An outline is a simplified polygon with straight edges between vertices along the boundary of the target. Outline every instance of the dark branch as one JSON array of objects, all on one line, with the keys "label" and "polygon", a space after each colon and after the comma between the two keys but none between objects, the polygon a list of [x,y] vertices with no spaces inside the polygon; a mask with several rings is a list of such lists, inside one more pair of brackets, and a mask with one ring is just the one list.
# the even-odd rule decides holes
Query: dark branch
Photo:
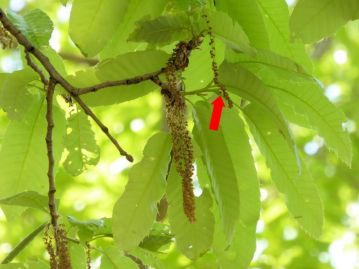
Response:
[{"label": "dark branch", "polygon": [[[119,144],[110,134],[107,127],[102,123],[82,100],[78,97],[76,88],[69,83],[55,68],[44,54],[34,46],[31,43],[12,23],[7,17],[2,9],[0,7],[0,20],[4,28],[15,37],[19,44],[23,46],[28,54],[32,54],[42,65],[46,70],[55,83],[55,84],[59,84],[77,101],[84,111],[98,124],[102,131],[106,130],[105,134],[109,137],[119,151],[121,155],[125,156],[130,162],[134,158],[130,155],[119,146]],[[30,59],[30,65],[39,75],[44,84],[44,77],[37,66],[33,64],[33,63],[28,56],[28,60]]]},{"label": "dark branch", "polygon": [[93,119],[103,132],[110,140],[115,146],[123,157],[124,155],[128,161],[133,162],[133,157],[129,154],[121,147],[117,141],[110,133],[108,129],[98,118],[93,112],[83,101],[79,96],[73,96],[73,97],[80,106],[81,106],[85,113]]},{"label": "dark branch", "polygon": [[51,224],[53,228],[57,252],[61,249],[60,241],[61,243],[59,232],[59,228],[57,220],[58,220],[58,215],[55,196],[56,190],[55,180],[54,173],[54,167],[55,163],[53,149],[53,130],[54,126],[53,113],[53,97],[56,84],[56,81],[50,78],[47,88],[46,97],[47,108],[46,113],[47,127],[46,140],[48,160],[48,182],[49,186],[48,195],[48,204],[51,220]]},{"label": "dark branch", "polygon": [[53,79],[50,79],[47,89],[46,97],[47,107],[46,117],[47,123],[46,143],[47,147],[48,163],[48,176],[49,186],[48,197],[49,199],[48,204],[51,217],[51,223],[55,230],[56,231],[58,227],[57,220],[58,216],[55,197],[56,190],[54,174],[54,163],[55,163],[53,151],[53,130],[54,126],[53,113],[53,96],[56,83]]},{"label": "dark branch", "polygon": [[139,83],[148,80],[152,80],[156,77],[157,77],[162,73],[164,72],[164,68],[160,70],[155,72],[142,75],[127,79],[114,81],[108,81],[92,86],[84,88],[81,88],[77,89],[76,94],[80,95],[85,94],[92,92],[95,92],[101,89],[110,87],[126,85],[138,84]]},{"label": "dark branch", "polygon": [[48,79],[46,77],[38,66],[34,64],[34,63],[31,58],[31,56],[28,51],[25,50],[25,56],[27,63],[39,76],[43,84],[46,85],[49,83]]}]

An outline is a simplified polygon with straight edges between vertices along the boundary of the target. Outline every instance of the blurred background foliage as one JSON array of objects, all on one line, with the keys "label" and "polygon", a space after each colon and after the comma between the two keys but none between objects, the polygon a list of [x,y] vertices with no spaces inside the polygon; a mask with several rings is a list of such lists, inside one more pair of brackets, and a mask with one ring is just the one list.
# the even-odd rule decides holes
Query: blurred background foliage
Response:
[{"label": "blurred background foliage", "polygon": [[[359,21],[350,23],[333,36],[307,48],[314,61],[315,76],[322,82],[325,95],[345,112],[348,119],[346,126],[351,134],[354,153],[353,163],[351,168],[340,162],[333,153],[329,153],[323,146],[323,140],[311,131],[293,125],[294,135],[311,172],[319,188],[325,207],[325,220],[324,233],[320,241],[316,241],[305,234],[289,216],[282,200],[270,182],[269,171],[265,166],[263,158],[255,151],[256,163],[260,178],[262,207],[260,220],[257,229],[257,250],[251,268],[296,269],[327,268],[350,269],[359,268],[359,157],[358,153],[359,145]],[[91,167],[84,173],[77,177],[71,177],[64,171],[60,171],[57,177],[58,190],[57,197],[61,197],[60,204],[60,211],[81,220],[111,216],[113,205],[122,192],[127,181],[129,163],[119,156],[117,152],[102,133],[94,126],[97,141],[101,149],[101,162],[95,167]],[[148,138],[163,126],[162,98],[157,91],[146,96],[127,103],[104,108],[98,107],[94,110],[138,161],[141,156],[144,145]],[[0,0],[0,6],[18,12],[35,8],[43,9],[53,20],[55,27],[51,40],[51,46],[64,57],[68,74],[72,74],[88,65],[77,60],[82,57],[67,35],[69,14],[71,9],[71,2],[64,7],[59,1],[47,0]],[[47,215],[29,208],[19,214],[10,215],[11,226],[0,209],[0,259],[1,261],[22,238],[47,219]],[[208,269],[215,268],[214,257],[210,254],[205,255],[194,263],[182,255],[172,246],[160,255],[165,268],[199,268]],[[20,50],[0,50],[0,72],[11,72],[22,68]],[[19,261],[38,259],[40,253],[46,256],[42,240],[39,236],[17,257]],[[0,111],[0,145],[8,122],[4,112]],[[71,248],[79,258],[84,257],[85,252],[74,244]],[[99,253],[93,252],[93,268],[97,268]],[[108,239],[99,239],[95,244],[100,247]],[[287,0],[288,5],[292,7],[296,1]]]}]

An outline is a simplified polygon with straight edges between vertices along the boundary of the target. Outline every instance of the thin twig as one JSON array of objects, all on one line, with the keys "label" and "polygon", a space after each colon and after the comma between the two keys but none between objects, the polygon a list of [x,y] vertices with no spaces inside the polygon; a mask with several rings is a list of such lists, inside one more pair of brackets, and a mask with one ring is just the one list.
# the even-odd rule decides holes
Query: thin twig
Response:
[{"label": "thin twig", "polygon": [[17,244],[13,250],[7,255],[1,263],[2,264],[7,264],[11,262],[29,243],[46,227],[47,223],[47,222],[38,227],[28,235],[21,241]]},{"label": "thin twig", "polygon": [[139,269],[147,269],[148,267],[144,264],[142,260],[137,257],[134,256],[126,252],[123,254],[132,260],[138,265]]},{"label": "thin twig", "polygon": [[[77,95],[77,89],[66,80],[56,69],[51,63],[48,58],[29,41],[16,27],[7,17],[3,10],[0,7],[0,20],[4,28],[14,36],[18,42],[20,44],[24,47],[26,52],[33,55],[42,65],[46,70],[51,78],[58,84],[59,84],[77,101],[84,111],[87,111],[89,116],[98,124],[102,131],[107,130],[106,134],[114,144],[119,151],[121,155],[124,155],[129,161],[133,160],[132,156],[120,147],[118,142],[110,135],[108,129],[95,115],[89,108]],[[39,72],[40,69],[34,65],[30,65],[39,75],[42,81],[44,79]]]},{"label": "thin twig", "polygon": [[25,50],[25,58],[27,62],[27,63],[39,76],[43,84],[46,85],[50,82],[48,80],[41,70],[32,60],[30,55],[28,51]]},{"label": "thin twig", "polygon": [[47,147],[48,163],[48,174],[47,172],[48,178],[49,187],[48,196],[48,205],[50,213],[51,219],[51,224],[54,230],[55,237],[57,248],[59,248],[58,244],[58,224],[57,222],[58,216],[55,197],[56,189],[54,173],[54,165],[55,163],[53,149],[53,130],[54,126],[53,113],[53,99],[54,91],[56,83],[51,77],[48,86],[46,95],[47,109],[46,116],[47,124],[46,143]]},{"label": "thin twig", "polygon": [[[132,260],[138,265],[139,269],[147,269],[148,267],[144,264],[142,260],[139,259],[139,258],[132,255],[127,252],[123,252],[125,253],[123,254]],[[77,239],[67,237],[67,240],[75,244],[81,244],[81,241]],[[89,245],[90,248],[98,251],[104,255],[106,255],[106,253],[101,250],[96,248]],[[86,242],[86,245],[91,241],[96,239],[91,239],[90,241]],[[107,237],[109,236],[105,236],[103,237]],[[101,237],[96,238],[97,239]]]},{"label": "thin twig", "polygon": [[94,113],[83,101],[79,96],[72,96],[80,106],[81,106],[85,113],[93,119],[103,132],[110,140],[115,146],[117,148],[121,155],[126,157],[126,158],[129,162],[133,162],[133,157],[129,154],[121,147],[116,139],[110,134],[109,130],[99,119]]},{"label": "thin twig", "polygon": [[95,92],[101,89],[111,87],[127,85],[131,85],[140,83],[144,81],[151,80],[152,80],[156,77],[157,77],[162,73],[164,72],[164,69],[161,69],[161,70],[150,73],[144,75],[136,76],[135,77],[122,80],[112,81],[108,81],[95,85],[89,87],[81,88],[77,89],[75,93],[78,95],[81,95],[86,94],[91,92]]}]

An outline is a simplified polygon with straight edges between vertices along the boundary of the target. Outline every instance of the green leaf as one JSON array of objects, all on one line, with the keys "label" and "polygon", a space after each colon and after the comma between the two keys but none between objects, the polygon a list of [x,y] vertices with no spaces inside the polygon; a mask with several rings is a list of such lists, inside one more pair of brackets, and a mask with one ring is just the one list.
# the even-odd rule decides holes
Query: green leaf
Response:
[{"label": "green leaf", "polygon": [[216,247],[217,257],[221,268],[229,268],[244,269],[248,268],[254,254],[256,247],[256,229],[260,211],[260,200],[259,183],[257,177],[248,136],[245,131],[245,127],[235,108],[230,110],[225,110],[222,116],[221,123],[223,135],[233,161],[235,170],[238,180],[238,188],[240,201],[239,212],[239,222],[236,229],[234,238],[230,247],[224,242]]},{"label": "green leaf", "polygon": [[72,268],[77,268],[82,269],[87,268],[86,263],[87,265],[87,259],[86,250],[83,244],[74,244],[70,242],[69,241],[68,246],[71,258],[71,264]]},{"label": "green leaf", "polygon": [[31,107],[34,97],[27,88],[29,83],[37,78],[36,74],[32,70],[28,69],[24,69],[7,75],[2,79],[0,86],[0,106],[6,111],[9,118],[13,120],[19,120],[23,118]]},{"label": "green leaf", "polygon": [[239,223],[236,228],[236,234],[234,238],[230,247],[225,248],[225,243],[222,242],[221,248],[215,250],[217,261],[220,269],[248,269],[256,249],[256,226],[246,226],[242,223]]},{"label": "green leaf", "polygon": [[34,230],[20,241],[11,251],[4,259],[1,263],[3,264],[7,264],[9,263],[23,251],[25,247],[29,245],[43,230],[47,225],[47,222],[45,222]]},{"label": "green leaf", "polygon": [[319,237],[322,231],[323,219],[323,212],[322,203],[315,185],[304,164],[300,170],[297,164],[296,157],[275,124],[273,124],[273,118],[259,107],[251,104],[243,110],[253,135],[261,152],[265,156],[268,167],[271,169],[271,177],[279,191],[284,194],[287,206],[290,212],[303,229],[310,235],[315,238]]},{"label": "green leaf", "polygon": [[23,269],[25,268],[23,264],[17,263],[11,263],[9,264],[0,264],[0,269]]},{"label": "green leaf", "polygon": [[27,261],[24,268],[29,269],[35,268],[38,269],[50,269],[50,268],[49,264],[42,260],[38,260],[40,261]]},{"label": "green leaf", "polygon": [[90,241],[94,237],[100,235],[104,235],[111,236],[111,230],[112,222],[111,218],[92,219],[84,221],[77,220],[77,219],[71,216],[66,217],[68,218],[69,223],[78,228],[78,235],[81,241],[84,242]]},{"label": "green leaf", "polygon": [[167,2],[166,0],[131,0],[123,20],[117,30],[112,39],[108,43],[100,55],[102,59],[109,58],[128,52],[136,51],[140,50],[145,49],[147,45],[146,43],[140,44],[136,42],[132,42],[128,41],[129,35],[133,32],[136,22],[145,17],[156,17],[160,16]]},{"label": "green leaf", "polygon": [[[352,157],[351,142],[348,134],[343,129],[342,125],[346,120],[345,116],[341,110],[335,107],[323,94],[323,90],[317,81],[313,78],[300,72],[295,71],[294,66],[291,67],[290,62],[286,62],[284,58],[280,63],[278,57],[278,63],[270,65],[258,66],[251,61],[247,61],[244,57],[238,61],[243,66],[256,73],[256,74],[268,88],[272,90],[279,106],[289,121],[305,127],[317,130],[319,135],[323,137],[329,149],[334,151],[346,164],[350,165]],[[231,54],[231,60],[239,59],[239,57],[233,58]]]},{"label": "green leaf", "polygon": [[[205,87],[213,80],[212,61],[210,53],[210,47],[208,37],[206,37],[198,49],[192,51],[189,60],[189,64],[187,68],[182,72],[182,76],[185,82],[186,90],[193,90],[200,89]],[[224,50],[225,46],[222,42],[218,41],[215,43],[216,47],[216,62],[218,65],[222,63],[224,59]]]},{"label": "green leaf", "polygon": [[216,8],[221,11],[226,12],[233,20],[238,22],[243,28],[249,39],[252,46],[256,48],[269,49],[269,38],[264,21],[257,2],[252,0],[216,0]]},{"label": "green leaf", "polygon": [[180,177],[176,171],[174,166],[172,166],[168,180],[168,184],[166,192],[169,206],[168,209],[168,217],[172,232],[175,236],[177,246],[181,252],[191,259],[196,259],[205,253],[211,246],[213,238],[214,226],[214,218],[211,210],[212,206],[212,199],[209,191],[205,189],[200,197],[196,197],[195,201],[196,203],[196,220],[193,224],[189,222],[183,211],[183,205],[182,182]]},{"label": "green leaf", "polygon": [[215,36],[220,39],[229,47],[239,52],[243,52],[252,55],[256,52],[250,47],[248,38],[246,34],[241,27],[237,22],[232,20],[230,16],[223,12],[212,12],[209,16],[210,24],[212,28],[212,31]]},{"label": "green leaf", "polygon": [[305,51],[304,45],[298,42],[294,43],[290,42],[289,17],[289,13],[287,5],[284,0],[256,0],[262,12],[263,16],[266,25],[270,43],[270,47],[272,51],[281,55],[288,57],[306,68],[306,70],[311,71],[312,67],[311,61]]},{"label": "green leaf", "polygon": [[224,140],[222,131],[214,132],[208,129],[211,112],[209,105],[203,102],[198,102],[195,106],[193,116],[195,123],[195,127],[193,133],[196,141],[200,147],[207,167],[207,170],[220,212],[221,217],[227,241],[232,242],[235,226],[238,222],[239,212],[239,196],[236,176],[233,163],[227,146]]},{"label": "green leaf", "polygon": [[132,168],[129,174],[129,181],[123,194],[114,206],[113,213],[113,231],[114,239],[121,249],[128,250],[132,249],[139,245],[145,236],[149,234],[151,228],[155,220],[157,212],[157,204],[162,197],[165,191],[167,170],[170,157],[171,144],[168,134],[162,133],[156,133],[148,142],[143,152],[144,158]]},{"label": "green leaf", "polygon": [[132,260],[124,255],[124,253],[119,249],[115,247],[108,247],[103,253],[101,265],[100,269],[138,269],[138,265]]},{"label": "green leaf", "polygon": [[328,148],[336,153],[347,165],[351,166],[352,154],[352,149],[349,134],[343,130],[342,124],[347,120],[343,112],[329,101],[324,95],[322,90],[316,82],[299,82],[287,80],[272,79],[276,77],[272,74],[268,74],[268,85],[273,91],[287,118],[292,122],[313,129],[317,130],[319,135],[323,137]]},{"label": "green leaf", "polygon": [[[46,106],[43,95],[39,95],[34,100],[30,109],[22,121],[11,121],[5,134],[0,153],[0,197],[3,197],[30,190],[36,191],[40,193],[48,191],[48,182],[47,175],[48,165],[46,145],[44,141],[46,134],[46,118],[45,120]],[[57,165],[63,149],[62,141],[65,130],[65,122],[64,113],[55,105],[53,109],[54,115],[55,127],[53,135],[53,144],[55,160]]]},{"label": "green leaf", "polygon": [[25,13],[24,16],[22,16],[10,11],[8,14],[9,18],[16,27],[19,30],[27,37],[32,44],[38,48],[42,46],[48,45],[53,29],[53,24],[51,20],[48,15],[39,9],[35,9]]},{"label": "green leaf", "polygon": [[72,39],[84,55],[91,57],[97,54],[102,50],[109,40],[114,34],[122,21],[128,6],[129,0],[124,0],[120,1],[116,0],[109,0],[105,1],[101,0],[94,0],[90,1],[86,0],[76,0],[73,2],[69,25],[69,32]]},{"label": "green leaf", "polygon": [[135,249],[129,252],[126,252],[138,258],[146,265],[151,268],[160,269],[166,269],[163,264],[161,260],[154,253],[141,248],[135,248]]},{"label": "green leaf", "polygon": [[281,112],[278,107],[275,99],[270,90],[254,75],[242,67],[238,64],[232,64],[225,62],[221,66],[219,71],[220,81],[227,87],[229,91],[253,103],[257,106],[261,107],[261,109],[271,116],[274,121],[281,132],[287,140],[287,144],[295,145],[289,132],[287,124]]},{"label": "green leaf", "polygon": [[39,209],[43,211],[48,212],[48,197],[33,191],[27,191],[25,192],[19,193],[13,196],[2,199],[0,199],[0,204],[3,205],[20,206],[25,207],[29,207]]},{"label": "green leaf", "polygon": [[164,15],[151,20],[145,19],[147,18],[141,20],[136,23],[136,27],[134,31],[130,36],[128,40],[138,42],[146,42],[150,44],[157,45],[166,45],[171,43],[175,41],[184,40],[188,40],[192,37],[190,17],[184,13],[175,13],[177,14]]},{"label": "green leaf", "polygon": [[67,121],[67,134],[65,138],[65,146],[68,150],[68,154],[65,160],[64,164],[64,168],[71,174],[75,176],[79,175],[85,170],[88,165],[95,165],[98,163],[100,155],[100,150],[96,143],[95,136],[93,130],[91,129],[91,125],[87,115],[80,109],[74,106],[70,112],[69,117]]},{"label": "green leaf", "polygon": [[359,18],[359,2],[356,0],[318,0],[314,1],[308,0],[300,0],[294,9],[290,21],[291,30],[305,42],[308,43],[312,43],[335,32],[336,30],[347,22]]},{"label": "green leaf", "polygon": [[155,252],[159,251],[159,249],[171,243],[173,239],[173,235],[170,232],[169,226],[164,224],[159,223],[155,223],[155,224],[151,231],[149,235],[145,237],[139,246],[144,249],[146,249]]},{"label": "green leaf", "polygon": [[[70,77],[69,79],[75,86],[80,87],[90,86],[94,84],[110,80],[121,80],[157,71],[166,66],[169,55],[161,51],[150,50],[148,51],[142,51],[127,53],[119,56],[113,59],[106,60],[100,63],[97,69],[88,69],[85,71],[76,73],[76,77]],[[106,88],[94,93],[89,93],[83,96],[83,100],[90,106],[98,106],[109,105],[129,101],[143,96],[159,87],[151,81],[145,81],[136,85],[112,87]]]},{"label": "green leaf", "polygon": [[293,75],[298,76],[312,80],[312,77],[308,74],[306,72],[301,66],[292,60],[286,57],[282,56],[270,51],[261,50],[257,50],[256,55],[252,56],[243,54],[236,53],[231,50],[227,49],[225,57],[228,62],[233,63],[240,63],[244,67],[249,70],[255,73],[255,70],[259,70],[265,66],[275,69],[288,71],[292,73]]}]

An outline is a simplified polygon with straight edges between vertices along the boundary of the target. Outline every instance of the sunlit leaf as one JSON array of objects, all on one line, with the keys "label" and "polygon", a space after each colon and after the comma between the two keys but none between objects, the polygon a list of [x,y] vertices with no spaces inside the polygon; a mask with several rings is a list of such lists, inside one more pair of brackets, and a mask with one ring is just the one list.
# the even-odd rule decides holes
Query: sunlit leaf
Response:
[{"label": "sunlit leaf", "polygon": [[5,198],[0,200],[0,204],[3,205],[9,205],[16,206],[29,207],[39,209],[43,211],[48,212],[48,197],[40,194],[34,191],[27,191],[15,195],[10,197]]},{"label": "sunlit leaf", "polygon": [[356,0],[318,0],[314,1],[308,0],[302,0],[298,2],[293,11],[290,21],[291,30],[305,42],[307,43],[311,43],[316,41],[335,32],[340,27],[350,20],[353,20],[359,18],[359,2]]},{"label": "sunlit leaf", "polygon": [[315,238],[319,237],[322,231],[323,219],[323,210],[321,201],[316,187],[310,175],[307,171],[304,164],[299,170],[295,155],[285,141],[283,135],[273,123],[272,117],[259,107],[254,105],[248,105],[244,110],[249,126],[259,148],[266,159],[267,164],[271,171],[271,177],[278,190],[285,195],[286,204],[290,212],[294,218],[306,232]]},{"label": "sunlit leaf", "polygon": [[78,228],[78,234],[81,241],[85,242],[91,240],[93,237],[98,236],[107,236],[111,237],[111,231],[112,221],[110,218],[92,219],[83,221],[79,220],[74,217],[70,216],[67,217],[67,218],[70,224]]},{"label": "sunlit leaf", "polygon": [[31,94],[27,86],[29,83],[37,78],[35,73],[29,69],[25,69],[23,70],[14,72],[5,76],[1,82],[0,87],[0,105],[4,111],[6,111],[9,118],[13,120],[19,120],[23,118],[31,107],[33,102],[33,99],[37,97]]},{"label": "sunlit leaf", "polygon": [[212,199],[210,193],[205,188],[201,196],[195,199],[196,205],[196,220],[193,224],[189,222],[183,211],[183,205],[182,184],[180,176],[177,173],[174,166],[172,166],[168,180],[168,184],[166,193],[169,205],[168,214],[171,230],[175,236],[177,245],[181,252],[191,259],[195,259],[201,256],[210,248],[213,239],[214,225],[214,218],[211,211],[212,205]]},{"label": "sunlit leaf", "polygon": [[143,239],[139,246],[144,249],[146,249],[154,252],[159,250],[165,246],[170,244],[173,240],[173,236],[170,232],[170,227],[167,225],[159,223],[155,223],[149,235]]},{"label": "sunlit leaf", "polygon": [[239,215],[239,200],[238,185],[233,162],[221,131],[215,132],[209,130],[210,111],[209,104],[202,102],[198,102],[195,107],[194,114],[195,128],[193,132],[196,140],[201,149],[206,164],[207,170],[220,212],[225,234],[228,242],[231,242],[238,219]]},{"label": "sunlit leaf", "polygon": [[167,2],[166,0],[131,0],[129,3],[128,8],[124,17],[124,18],[113,37],[108,43],[100,55],[102,59],[109,58],[128,52],[145,49],[147,45],[146,43],[141,44],[141,45],[137,42],[132,42],[128,41],[128,38],[133,31],[136,22],[145,17],[150,17],[155,18],[160,16]]},{"label": "sunlit leaf", "polygon": [[102,260],[100,269],[138,269],[138,265],[131,259],[130,258],[125,256],[123,252],[119,249],[115,247],[109,247],[104,251],[104,255],[102,256]]},{"label": "sunlit leaf", "polygon": [[191,30],[191,22],[189,17],[184,13],[179,13],[172,15],[166,15],[158,17],[152,20],[144,19],[136,23],[136,27],[134,32],[130,35],[129,40],[139,42],[145,42],[156,45],[162,45],[169,44],[175,41],[191,39],[192,35]]},{"label": "sunlit leaf", "polygon": [[166,173],[167,173],[171,147],[169,135],[163,133],[156,133],[148,142],[143,152],[144,158],[132,168],[129,174],[129,181],[123,194],[117,202],[113,211],[113,226],[112,228],[115,241],[121,249],[127,250],[136,248],[146,235],[148,235],[153,224],[157,213],[157,204],[162,197],[165,191],[166,181]]},{"label": "sunlit leaf", "polygon": [[256,0],[260,8],[264,18],[270,43],[270,47],[272,51],[284,56],[288,57],[306,68],[306,70],[311,71],[312,67],[311,61],[305,51],[303,44],[297,42],[293,43],[290,39],[289,20],[289,13],[287,5],[285,1],[279,0]]},{"label": "sunlit leaf", "polygon": [[[100,63],[97,69],[88,69],[85,71],[78,72],[74,77],[70,77],[70,80],[78,87],[84,87],[110,80],[118,80],[125,79],[161,70],[166,65],[169,55],[161,51],[148,50],[150,51],[141,51],[128,53],[117,57],[113,59],[106,60]],[[103,89],[94,93],[89,93],[83,96],[83,100],[90,106],[98,106],[109,105],[129,101],[145,95],[157,88],[157,85],[150,81],[145,81],[136,85],[112,87]]]},{"label": "sunlit leaf", "polygon": [[269,37],[265,27],[264,20],[261,13],[257,2],[252,0],[216,0],[216,6],[219,10],[227,13],[233,20],[238,22],[241,26],[250,40],[250,43],[254,48],[269,49]]},{"label": "sunlit leaf", "polygon": [[27,12],[22,16],[13,12],[9,12],[8,14],[11,20],[14,24],[30,41],[34,46],[39,47],[43,46],[48,45],[53,29],[53,24],[51,20],[48,15],[39,9],[35,9]]},{"label": "sunlit leaf", "polygon": [[85,170],[88,165],[96,165],[99,160],[100,150],[96,143],[95,137],[89,120],[86,114],[82,110],[77,108],[74,106],[71,111],[68,120],[67,118],[68,127],[67,125],[68,130],[65,139],[65,146],[68,151],[68,154],[64,163],[65,169],[71,174],[75,176],[79,175]]},{"label": "sunlit leaf", "polygon": [[276,95],[278,102],[281,106],[283,111],[290,121],[309,128],[317,130],[319,135],[323,137],[329,149],[333,150],[345,163],[349,165],[351,164],[352,156],[351,141],[348,133],[344,131],[342,125],[346,120],[345,116],[339,108],[337,108],[325,97],[321,88],[317,83],[302,82],[298,82],[286,80],[273,80],[274,76],[271,76],[271,80],[268,76],[268,87],[270,87]]},{"label": "sunlit leaf", "polygon": [[[0,197],[4,197],[21,192],[31,190],[43,193],[47,191],[48,187],[47,172],[48,168],[47,153],[45,141],[46,131],[46,121],[45,117],[46,107],[43,96],[38,96],[38,98],[34,99],[31,107],[22,121],[11,121],[7,129],[2,145],[0,153],[0,186]],[[62,141],[65,130],[65,122],[64,113],[56,106],[54,106],[54,118],[55,126],[53,136],[54,143],[53,144],[55,160],[58,164],[63,148]]]},{"label": "sunlit leaf", "polygon": [[240,52],[244,52],[250,54],[254,54],[254,50],[250,47],[248,38],[246,34],[243,30],[240,25],[224,12],[211,12],[209,18],[211,27],[214,35],[222,40],[226,45],[235,50]]},{"label": "sunlit leaf", "polygon": [[257,106],[261,107],[262,111],[266,111],[265,113],[272,115],[272,118],[280,131],[287,140],[287,143],[293,145],[294,143],[288,130],[288,126],[282,114],[270,89],[267,88],[261,81],[261,80],[238,64],[232,64],[225,62],[220,66],[220,79],[223,84],[227,87],[229,91],[253,103]]},{"label": "sunlit leaf", "polygon": [[93,56],[97,54],[102,50],[109,40],[114,34],[122,21],[127,9],[129,1],[127,0],[120,1],[116,0],[109,0],[105,1],[99,0],[94,0],[90,1],[86,0],[75,0],[73,3],[71,13],[69,28],[69,32],[72,39],[84,55],[89,56]]},{"label": "sunlit leaf", "polygon": [[224,242],[217,241],[216,250],[218,260],[220,265],[223,269],[227,268],[246,269],[249,265],[256,249],[256,232],[257,222],[259,218],[260,206],[260,200],[259,185],[250,146],[243,122],[234,108],[229,111],[224,111],[221,122],[224,139],[231,155],[238,180],[238,186],[240,202],[239,213],[239,222],[236,227],[234,238],[230,247]]}]

